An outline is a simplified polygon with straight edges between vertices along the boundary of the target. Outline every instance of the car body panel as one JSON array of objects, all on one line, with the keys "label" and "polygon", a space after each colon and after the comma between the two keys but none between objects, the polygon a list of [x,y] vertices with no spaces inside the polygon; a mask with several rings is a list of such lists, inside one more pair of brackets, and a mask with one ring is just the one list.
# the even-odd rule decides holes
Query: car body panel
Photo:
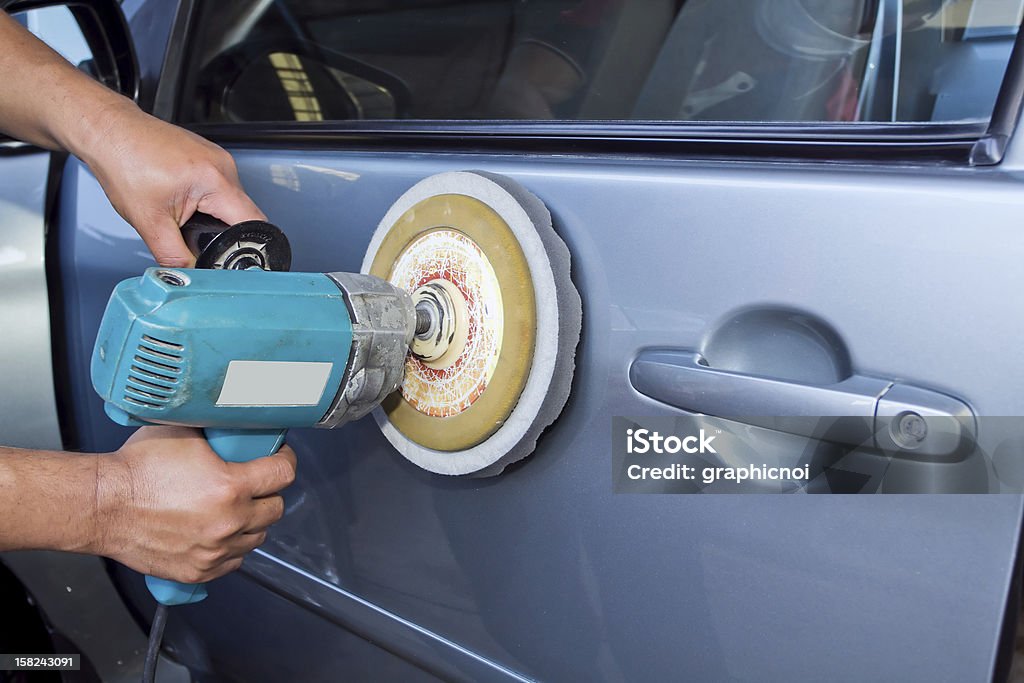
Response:
[{"label": "car body panel", "polygon": [[15,447],[53,449],[61,447],[61,436],[56,405],[47,281],[44,261],[46,189],[50,165],[50,153],[23,148],[10,155],[0,155],[0,173],[5,181],[0,186],[0,290],[0,319],[7,321],[2,336],[4,349],[0,356],[0,443]]},{"label": "car body panel", "polygon": [[[616,157],[234,149],[243,182],[261,208],[290,235],[296,271],[357,270],[374,227],[394,200],[419,179],[447,170],[479,169],[511,176],[545,201],[573,257],[573,279],[583,298],[584,327],[573,391],[565,410],[525,462],[490,480],[430,475],[400,458],[370,419],[334,431],[292,430],[288,438],[299,454],[298,482],[286,493],[287,513],[243,574],[213,585],[209,602],[177,612],[167,640],[198,671],[230,679],[243,663],[247,680],[275,680],[282,660],[306,657],[337,676],[380,647],[438,677],[470,680],[648,680],[677,679],[977,680],[992,677],[1015,562],[1024,500],[1019,496],[673,496],[612,494],[610,434],[612,416],[682,414],[637,393],[629,384],[628,366],[643,348],[697,349],[740,310],[796,310],[823,321],[845,341],[855,372],[905,381],[961,397],[980,415],[1020,415],[1022,369],[1005,358],[1006,341],[1024,337],[1024,316],[1013,314],[1024,248],[1019,222],[1024,200],[1016,175],[996,169],[703,161]],[[74,163],[63,177],[61,259],[78,432],[88,450],[114,449],[128,432],[109,423],[87,384],[90,345],[112,285],[151,264],[142,243],[109,207],[96,181]],[[120,569],[118,582],[138,610],[150,609],[136,576]],[[361,635],[362,648],[329,652],[337,628]],[[484,662],[470,672],[457,667],[467,654]]]}]

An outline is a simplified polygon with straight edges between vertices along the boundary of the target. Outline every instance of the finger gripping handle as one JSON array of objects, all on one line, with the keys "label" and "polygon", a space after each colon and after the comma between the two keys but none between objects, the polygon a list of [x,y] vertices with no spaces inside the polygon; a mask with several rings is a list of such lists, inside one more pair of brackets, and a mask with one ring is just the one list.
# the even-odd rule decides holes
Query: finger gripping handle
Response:
[{"label": "finger gripping handle", "polygon": [[[237,430],[208,428],[203,431],[212,449],[226,462],[244,462],[274,454],[283,443],[286,430]],[[170,606],[197,603],[206,598],[208,594],[205,583],[190,584],[147,576],[146,583],[149,590],[155,599],[162,604]]]}]

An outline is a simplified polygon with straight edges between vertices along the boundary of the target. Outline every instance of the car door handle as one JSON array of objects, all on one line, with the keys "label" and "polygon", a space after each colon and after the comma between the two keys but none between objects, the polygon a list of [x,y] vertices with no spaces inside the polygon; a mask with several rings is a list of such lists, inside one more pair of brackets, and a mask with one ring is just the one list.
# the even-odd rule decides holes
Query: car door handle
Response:
[{"label": "car door handle", "polygon": [[642,352],[632,364],[629,373],[631,384],[640,393],[680,409],[816,439],[938,457],[953,455],[962,447],[965,437],[974,435],[974,416],[964,402],[940,393],[868,376],[854,375],[830,385],[813,385],[713,368],[698,353],[690,351],[663,350]]}]

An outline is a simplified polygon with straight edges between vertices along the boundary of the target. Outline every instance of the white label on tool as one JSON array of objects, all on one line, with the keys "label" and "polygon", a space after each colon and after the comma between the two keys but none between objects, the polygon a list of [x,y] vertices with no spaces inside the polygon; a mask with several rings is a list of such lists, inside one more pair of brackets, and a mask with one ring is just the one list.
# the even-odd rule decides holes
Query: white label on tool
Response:
[{"label": "white label on tool", "polygon": [[229,362],[223,385],[216,406],[313,406],[320,402],[333,366],[332,362],[303,362],[234,360]]}]

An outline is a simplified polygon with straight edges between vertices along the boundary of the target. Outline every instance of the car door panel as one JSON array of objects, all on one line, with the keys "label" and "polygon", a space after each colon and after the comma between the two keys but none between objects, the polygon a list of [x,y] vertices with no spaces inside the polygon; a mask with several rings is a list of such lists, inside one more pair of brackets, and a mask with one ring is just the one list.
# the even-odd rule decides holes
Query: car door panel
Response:
[{"label": "car door panel", "polygon": [[[293,430],[288,438],[299,454],[298,482],[286,493],[287,513],[241,576],[213,585],[209,602],[183,610],[167,641],[202,667],[231,678],[231,649],[257,662],[248,680],[273,680],[281,652],[330,661],[325,638],[339,626],[443,678],[572,680],[757,679],[978,679],[991,677],[1016,556],[1022,512],[1021,496],[674,496],[613,494],[610,461],[612,416],[682,414],[635,391],[628,368],[641,351],[652,348],[700,350],[717,330],[746,310],[797,311],[836,331],[857,374],[900,380],[962,398],[981,416],[1020,414],[1022,370],[999,354],[1024,333],[1024,318],[1007,309],[1020,283],[1024,242],[1017,224],[1024,198],[1011,174],[996,170],[649,159],[233,148],[246,189],[293,243],[295,271],[357,270],[376,224],[400,193],[428,174],[476,168],[510,176],[544,200],[573,256],[573,279],[583,298],[584,326],[572,396],[528,460],[493,479],[446,478],[421,471],[396,454],[370,419],[333,431]],[[66,288],[65,309],[75,333],[76,423],[86,449],[115,449],[126,433],[108,422],[86,383],[90,345],[111,286],[148,265],[143,245],[111,210],[88,172],[73,165],[64,178],[61,261],[73,284]],[[118,580],[135,607],[148,611],[149,599],[131,573],[121,569]],[[265,634],[243,620],[284,615],[296,627]],[[467,653],[484,663],[475,670],[443,668]],[[227,637],[239,629],[267,647],[251,648]]]}]

